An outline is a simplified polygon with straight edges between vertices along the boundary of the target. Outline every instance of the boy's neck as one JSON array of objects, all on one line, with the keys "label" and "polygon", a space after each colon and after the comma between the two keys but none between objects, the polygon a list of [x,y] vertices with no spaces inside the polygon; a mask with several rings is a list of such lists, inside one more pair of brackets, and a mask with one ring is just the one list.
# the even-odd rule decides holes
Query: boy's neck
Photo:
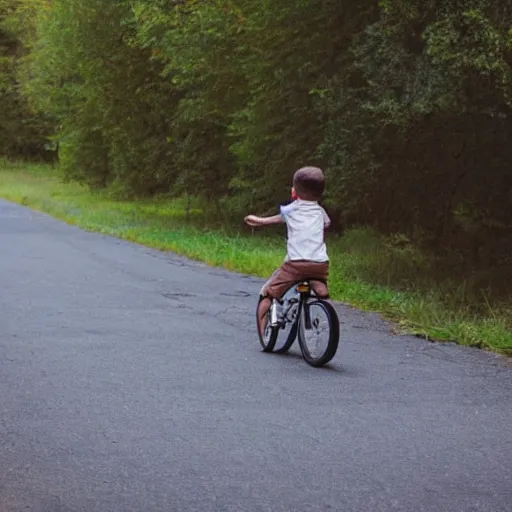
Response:
[{"label": "boy's neck", "polygon": [[304,199],[299,196],[298,195],[296,200],[310,203],[316,203],[319,201],[314,200],[310,200]]}]

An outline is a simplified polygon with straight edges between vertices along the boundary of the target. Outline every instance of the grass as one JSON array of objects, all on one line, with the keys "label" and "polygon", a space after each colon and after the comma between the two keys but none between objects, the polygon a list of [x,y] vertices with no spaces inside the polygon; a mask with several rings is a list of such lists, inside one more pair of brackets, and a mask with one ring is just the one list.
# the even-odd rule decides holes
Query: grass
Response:
[{"label": "grass", "polygon": [[[253,232],[240,226],[224,229],[211,223],[198,205],[194,203],[187,216],[184,200],[171,199],[136,201],[117,201],[105,193],[94,193],[75,183],[62,183],[57,171],[45,166],[29,165],[0,162],[0,197],[28,206],[85,229],[118,237],[162,250],[169,250],[212,265],[266,278],[282,261],[285,253],[284,232],[279,236]],[[331,260],[330,290],[333,298],[363,309],[382,313],[386,317],[397,322],[401,332],[413,333],[437,341],[450,341],[512,355],[512,308],[504,304],[476,308],[468,300],[463,283],[444,281],[440,284],[428,277],[427,267],[429,263],[419,252],[407,245],[394,247],[368,230],[354,229],[341,238],[333,237],[327,241]]]}]

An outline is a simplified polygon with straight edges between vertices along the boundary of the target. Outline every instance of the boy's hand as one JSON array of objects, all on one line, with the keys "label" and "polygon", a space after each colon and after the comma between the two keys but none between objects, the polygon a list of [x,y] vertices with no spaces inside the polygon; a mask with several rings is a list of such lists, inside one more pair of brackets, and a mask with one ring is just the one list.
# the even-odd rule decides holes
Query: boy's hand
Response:
[{"label": "boy's hand", "polygon": [[246,224],[252,227],[256,227],[260,225],[260,220],[257,216],[253,215],[247,215],[244,220]]}]

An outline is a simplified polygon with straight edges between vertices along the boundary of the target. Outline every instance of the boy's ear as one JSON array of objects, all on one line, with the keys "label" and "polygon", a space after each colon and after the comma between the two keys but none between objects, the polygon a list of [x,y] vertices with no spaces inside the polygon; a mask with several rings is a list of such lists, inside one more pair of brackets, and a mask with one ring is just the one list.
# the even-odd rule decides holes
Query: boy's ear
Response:
[{"label": "boy's ear", "polygon": [[291,192],[291,196],[294,201],[298,199],[298,196],[296,191],[294,187],[292,187]]}]

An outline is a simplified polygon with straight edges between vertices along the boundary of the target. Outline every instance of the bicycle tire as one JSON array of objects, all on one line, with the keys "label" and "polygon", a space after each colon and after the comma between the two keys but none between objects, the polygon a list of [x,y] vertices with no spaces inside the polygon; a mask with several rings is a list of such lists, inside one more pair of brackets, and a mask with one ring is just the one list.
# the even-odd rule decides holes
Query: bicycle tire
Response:
[{"label": "bicycle tire", "polygon": [[[287,353],[290,349],[294,343],[297,337],[298,327],[298,320],[299,319],[295,320],[286,340],[284,344],[279,348],[273,351],[277,354],[283,355]],[[277,343],[277,339],[279,335],[279,331],[276,337],[276,345]]]},{"label": "bicycle tire", "polygon": [[[264,352],[268,353],[273,352],[277,339],[279,332],[279,327],[274,327],[268,326],[268,318],[269,316],[267,312],[266,322],[263,336],[259,328],[259,324],[258,311],[259,305],[263,299],[261,296],[257,304],[256,313],[256,325],[258,333],[259,340],[261,345]],[[265,337],[265,331],[266,333],[269,328],[268,338]]]},{"label": "bicycle tire", "polygon": [[[303,357],[307,363],[314,367],[319,367],[328,363],[335,355],[337,351],[339,343],[340,332],[338,315],[330,303],[319,299],[312,300],[314,301],[304,303],[299,320],[298,338],[300,347]],[[325,312],[328,320],[329,328],[329,340],[325,351],[318,357],[313,357],[310,353],[305,338],[304,327],[305,309],[314,305],[319,305]]]}]

